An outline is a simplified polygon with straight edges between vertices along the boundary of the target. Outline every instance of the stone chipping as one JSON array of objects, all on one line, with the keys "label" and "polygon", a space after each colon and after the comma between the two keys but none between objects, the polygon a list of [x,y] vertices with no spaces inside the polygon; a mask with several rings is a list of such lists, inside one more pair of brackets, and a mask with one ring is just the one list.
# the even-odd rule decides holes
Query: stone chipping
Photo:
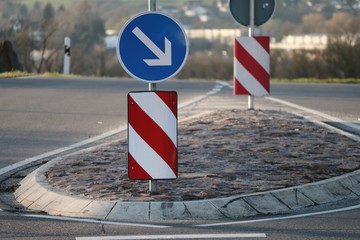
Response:
[{"label": "stone chipping", "polygon": [[180,122],[178,130],[178,180],[158,180],[158,193],[152,195],[148,191],[148,181],[129,180],[127,176],[127,139],[122,139],[100,146],[94,150],[69,156],[48,170],[46,175],[49,182],[52,186],[70,194],[92,199],[119,201],[182,201],[217,198],[284,188],[309,183],[342,175],[360,168],[360,148],[358,142],[320,126],[300,116],[285,111],[267,110],[221,110],[205,114],[200,117]]}]

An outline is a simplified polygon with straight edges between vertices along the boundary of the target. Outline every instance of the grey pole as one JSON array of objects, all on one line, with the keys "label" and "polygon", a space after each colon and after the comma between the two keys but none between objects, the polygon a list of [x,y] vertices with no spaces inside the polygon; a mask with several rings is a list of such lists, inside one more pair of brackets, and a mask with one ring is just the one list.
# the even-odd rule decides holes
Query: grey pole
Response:
[{"label": "grey pole", "polygon": [[[254,36],[255,24],[255,0],[251,0],[250,3],[250,22],[249,33],[249,37],[253,37]],[[254,108],[254,97],[253,95],[249,95],[248,98],[248,110],[253,110]]]},{"label": "grey pole", "polygon": [[[149,192],[152,193],[156,193],[157,191],[157,180],[149,180]],[[148,0],[148,11],[156,11],[156,0]],[[156,83],[149,83],[148,86],[149,91],[156,91]]]},{"label": "grey pole", "polygon": [[[156,0],[148,0],[148,11],[154,11],[155,13],[156,9]],[[156,91],[156,83],[150,83],[148,84],[149,88],[149,91]]]},{"label": "grey pole", "polygon": [[148,11],[156,11],[156,0],[148,0]]},{"label": "grey pole", "polygon": [[65,37],[64,40],[64,59],[63,74],[65,74],[65,75],[70,73],[70,60],[71,44],[71,39],[69,37]]}]

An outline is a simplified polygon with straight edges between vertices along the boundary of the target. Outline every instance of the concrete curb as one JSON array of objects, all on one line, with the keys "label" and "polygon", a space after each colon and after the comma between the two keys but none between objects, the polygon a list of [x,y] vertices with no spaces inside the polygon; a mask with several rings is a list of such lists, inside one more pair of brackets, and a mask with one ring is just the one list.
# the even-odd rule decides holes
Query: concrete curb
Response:
[{"label": "concrete curb", "polygon": [[16,200],[29,209],[46,212],[51,215],[58,215],[72,217],[80,217],[114,221],[121,220],[162,220],[177,219],[186,220],[190,219],[195,220],[201,219],[208,220],[245,217],[259,215],[284,213],[289,211],[321,204],[329,203],[360,196],[360,169],[351,173],[317,182],[289,188],[265,192],[241,195],[223,198],[192,201],[158,202],[129,202],[107,201],[92,200],[66,194],[49,185],[45,175],[48,169],[64,158],[59,157],[42,166],[33,172],[21,181],[21,186],[16,190],[15,195]]}]

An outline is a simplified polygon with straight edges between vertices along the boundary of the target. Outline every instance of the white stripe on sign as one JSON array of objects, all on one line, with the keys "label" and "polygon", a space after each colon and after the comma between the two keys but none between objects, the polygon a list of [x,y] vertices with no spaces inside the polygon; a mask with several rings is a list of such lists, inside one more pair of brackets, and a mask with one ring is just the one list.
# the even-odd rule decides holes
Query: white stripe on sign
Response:
[{"label": "white stripe on sign", "polygon": [[139,106],[152,120],[156,122],[159,126],[169,137],[171,139],[175,146],[177,146],[177,125],[176,127],[177,120],[173,113],[169,108],[157,94],[153,92],[149,92],[146,98],[142,97],[141,94],[130,94],[133,99]]},{"label": "white stripe on sign", "polygon": [[[163,159],[138,135],[131,125],[129,125],[129,152],[132,156],[145,171],[154,179],[158,179],[177,178],[173,171]],[[137,150],[141,148],[141,151]],[[151,161],[148,160],[151,159]]]},{"label": "white stripe on sign", "polygon": [[241,238],[266,238],[266,234],[262,233],[240,233],[236,234],[197,234],[163,235],[144,235],[122,236],[109,236],[87,237],[77,237],[76,240],[142,240],[163,239],[220,239]]},{"label": "white stripe on sign", "polygon": [[250,73],[248,71],[244,66],[240,64],[238,60],[235,57],[234,61],[236,74],[235,72],[235,74],[236,78],[245,89],[253,95],[258,96],[268,95],[268,93],[266,89],[262,86],[254,76]]},{"label": "white stripe on sign", "polygon": [[246,50],[264,69],[265,71],[269,73],[270,70],[269,69],[270,66],[269,61],[269,53],[264,49],[262,45],[260,45],[258,41],[255,38],[251,37],[241,37],[243,38],[239,38],[235,39],[243,46],[246,46]]}]

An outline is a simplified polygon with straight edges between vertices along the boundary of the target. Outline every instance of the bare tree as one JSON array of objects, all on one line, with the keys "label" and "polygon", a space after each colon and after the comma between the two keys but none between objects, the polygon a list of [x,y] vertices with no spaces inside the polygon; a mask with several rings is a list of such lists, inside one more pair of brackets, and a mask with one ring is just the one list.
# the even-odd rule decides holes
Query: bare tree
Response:
[{"label": "bare tree", "polygon": [[39,46],[40,56],[38,62],[33,59],[33,66],[37,73],[41,73],[44,69],[44,65],[49,71],[48,67],[52,65],[48,63],[51,62],[57,50],[48,48],[51,38],[57,30],[57,26],[54,20],[55,15],[55,11],[51,3],[49,3],[41,10],[42,14],[39,20],[40,42]]},{"label": "bare tree", "polygon": [[326,31],[326,27],[325,29],[326,22],[324,18],[321,14],[317,13],[311,13],[304,16],[303,15],[301,27],[301,32],[306,34],[311,33],[325,33]]}]

